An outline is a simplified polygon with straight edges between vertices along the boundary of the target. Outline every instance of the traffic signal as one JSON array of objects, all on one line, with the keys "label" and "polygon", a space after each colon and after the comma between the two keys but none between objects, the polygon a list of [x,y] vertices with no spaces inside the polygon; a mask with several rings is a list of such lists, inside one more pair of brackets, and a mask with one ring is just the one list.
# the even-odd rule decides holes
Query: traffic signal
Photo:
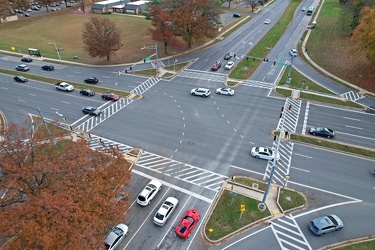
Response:
[{"label": "traffic signal", "polygon": [[276,61],[275,62],[274,60],[273,65],[276,65]]},{"label": "traffic signal", "polygon": [[144,63],[146,63],[146,59],[144,59]]}]

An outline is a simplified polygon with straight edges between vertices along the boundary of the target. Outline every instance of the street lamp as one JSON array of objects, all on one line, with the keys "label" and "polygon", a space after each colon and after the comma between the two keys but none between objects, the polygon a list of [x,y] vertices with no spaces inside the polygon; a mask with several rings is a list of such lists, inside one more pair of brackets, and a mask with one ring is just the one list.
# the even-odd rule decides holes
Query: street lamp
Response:
[{"label": "street lamp", "polygon": [[56,50],[60,61],[61,63],[61,59],[58,48],[57,47],[56,43],[50,42],[47,44],[54,44]]},{"label": "street lamp", "polygon": [[[155,49],[156,53],[154,54],[156,57],[156,70],[158,70],[158,53],[157,44],[153,45],[155,46],[144,46],[144,47],[140,49],[144,50],[142,49]],[[150,57],[153,56],[152,54]]]}]

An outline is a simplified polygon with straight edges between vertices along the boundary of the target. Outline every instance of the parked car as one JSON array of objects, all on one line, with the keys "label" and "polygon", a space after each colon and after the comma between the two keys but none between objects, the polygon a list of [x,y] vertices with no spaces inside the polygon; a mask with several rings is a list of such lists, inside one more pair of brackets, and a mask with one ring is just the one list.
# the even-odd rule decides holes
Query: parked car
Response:
[{"label": "parked car", "polygon": [[28,57],[24,57],[20,60],[23,62],[32,62],[33,61],[32,58]]},{"label": "parked car", "polygon": [[270,23],[270,19],[266,19],[265,22],[265,24],[269,24]]},{"label": "parked car", "polygon": [[230,89],[231,88],[223,87],[225,88],[220,88],[216,89],[216,93],[218,94],[232,96],[234,95],[234,90]]},{"label": "parked car", "polygon": [[91,77],[87,78],[83,81],[86,83],[92,84],[96,84],[100,81],[95,77]]},{"label": "parked car", "polygon": [[15,81],[20,82],[26,82],[29,80],[25,77],[21,76],[15,76],[14,79]]},{"label": "parked car", "polygon": [[210,95],[211,91],[209,89],[205,88],[195,88],[191,90],[191,95],[196,96],[208,97]]},{"label": "parked car", "polygon": [[211,70],[214,71],[218,71],[221,67],[221,62],[217,61],[218,62],[214,62],[216,63],[212,65]]},{"label": "parked car", "polygon": [[[27,13],[25,13],[24,15],[25,17],[29,17],[31,16]],[[22,15],[21,14],[21,16],[22,16]]]},{"label": "parked car", "polygon": [[226,71],[227,70],[231,70],[233,68],[234,64],[234,62],[233,61],[229,61],[225,66]]},{"label": "parked car", "polygon": [[309,133],[313,135],[321,136],[329,138],[333,138],[335,135],[335,131],[334,131],[331,129],[323,127],[312,127],[309,129]]},{"label": "parked car", "polygon": [[337,231],[341,230],[344,226],[342,220],[337,216],[333,214],[326,214],[326,215],[313,220],[308,223],[309,227],[312,232],[316,235],[320,236],[330,232]]},{"label": "parked car", "polygon": [[[267,147],[253,147],[251,150],[251,155],[256,158],[259,159],[272,160],[275,158],[275,154],[274,150],[271,149]],[[280,159],[280,155],[278,155],[278,160]]]},{"label": "parked car", "polygon": [[224,59],[227,60],[231,59],[233,57],[233,53],[231,52],[229,52],[225,54]]},{"label": "parked car", "polygon": [[27,65],[23,64],[19,65],[14,68],[19,71],[28,71],[29,69],[29,67]]},{"label": "parked car", "polygon": [[85,114],[87,114],[95,116],[100,116],[102,112],[100,109],[90,106],[85,106],[87,107],[82,108],[82,112]]},{"label": "parked car", "polygon": [[106,93],[102,94],[102,99],[109,100],[117,101],[121,98],[119,96],[112,93]]},{"label": "parked car", "polygon": [[289,52],[291,56],[297,57],[297,55],[298,53],[296,49],[290,49],[290,51]]},{"label": "parked car", "polygon": [[235,18],[240,18],[242,16],[240,14],[236,13],[234,13],[233,16]]},{"label": "parked car", "polygon": [[162,184],[159,181],[155,180],[151,180],[141,192],[138,196],[137,199],[137,203],[141,205],[142,206],[146,206],[150,204],[151,202],[151,201],[161,189],[162,188]]},{"label": "parked car", "polygon": [[54,66],[50,64],[46,64],[48,65],[44,65],[41,67],[43,70],[52,71],[54,70]]},{"label": "parked car", "polygon": [[200,215],[198,211],[194,209],[189,209],[191,210],[188,210],[183,218],[176,228],[175,231],[176,235],[182,238],[188,238],[193,229],[197,223],[200,217]]},{"label": "parked car", "polygon": [[84,88],[85,89],[81,89],[80,92],[81,95],[92,96],[96,95],[95,94],[95,93],[94,91],[90,89]]},{"label": "parked car", "polygon": [[39,11],[40,10],[39,7],[34,5],[34,6],[31,7],[32,11],[33,10]]},{"label": "parked car", "polygon": [[154,223],[159,226],[163,226],[171,215],[173,211],[174,211],[178,204],[178,200],[176,198],[172,197],[168,197],[164,202],[156,213],[153,220]]},{"label": "parked car", "polygon": [[114,250],[122,241],[126,236],[128,233],[129,229],[127,225],[123,224],[119,224],[109,232],[104,242],[105,249],[108,250]]},{"label": "parked car", "polygon": [[32,8],[31,10],[30,8],[25,11],[27,12],[32,12]]}]

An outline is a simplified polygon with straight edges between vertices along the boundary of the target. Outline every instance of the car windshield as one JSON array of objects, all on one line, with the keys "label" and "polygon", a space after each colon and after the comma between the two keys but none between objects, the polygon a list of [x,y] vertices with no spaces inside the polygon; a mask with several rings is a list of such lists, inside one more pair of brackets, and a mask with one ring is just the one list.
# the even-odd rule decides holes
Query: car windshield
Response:
[{"label": "car windshield", "polygon": [[117,235],[122,235],[124,233],[123,230],[117,227],[113,229],[112,232],[113,232]]}]

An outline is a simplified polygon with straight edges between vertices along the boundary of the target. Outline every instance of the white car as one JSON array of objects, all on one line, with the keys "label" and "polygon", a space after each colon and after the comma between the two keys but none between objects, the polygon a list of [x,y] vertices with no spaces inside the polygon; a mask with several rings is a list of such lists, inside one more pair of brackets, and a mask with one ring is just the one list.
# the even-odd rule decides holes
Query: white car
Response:
[{"label": "white car", "polygon": [[304,6],[301,10],[304,11],[306,10]]},{"label": "white car", "polygon": [[297,55],[298,53],[296,49],[290,49],[290,51],[289,52],[291,56],[297,57]]},{"label": "white car", "polygon": [[269,24],[270,23],[270,19],[266,19],[265,22],[265,24]]},{"label": "white car", "polygon": [[113,250],[118,246],[128,233],[128,226],[124,224],[118,224],[117,226],[110,231],[106,238],[104,242],[104,244],[107,250]]},{"label": "white car", "polygon": [[161,190],[162,186],[162,185],[159,181],[155,180],[151,180],[153,181],[150,181],[137,197],[137,203],[141,205],[142,206],[146,206],[150,204],[152,199],[153,199],[158,192],[159,191]]},{"label": "white car", "polygon": [[172,197],[168,197],[164,202],[156,213],[153,220],[154,223],[159,226],[163,226],[171,215],[173,211],[174,211],[178,204],[178,200],[176,198]]},{"label": "white car", "polygon": [[229,61],[225,66],[226,71],[227,70],[231,70],[233,68],[234,64],[234,62],[233,61]]},{"label": "white car", "polygon": [[[251,155],[256,158],[259,159],[257,158],[268,160],[273,160],[275,157],[275,152],[271,149],[267,147],[253,147],[251,151]],[[280,155],[278,155],[277,160],[281,159],[280,158]]]},{"label": "white car", "polygon": [[234,95],[234,90],[233,90],[229,88],[218,88],[217,90],[216,88],[216,93],[218,94],[232,96]]},{"label": "white car", "polygon": [[195,96],[199,96],[208,97],[210,95],[211,91],[209,89],[205,88],[195,88],[191,90],[191,95]]}]

